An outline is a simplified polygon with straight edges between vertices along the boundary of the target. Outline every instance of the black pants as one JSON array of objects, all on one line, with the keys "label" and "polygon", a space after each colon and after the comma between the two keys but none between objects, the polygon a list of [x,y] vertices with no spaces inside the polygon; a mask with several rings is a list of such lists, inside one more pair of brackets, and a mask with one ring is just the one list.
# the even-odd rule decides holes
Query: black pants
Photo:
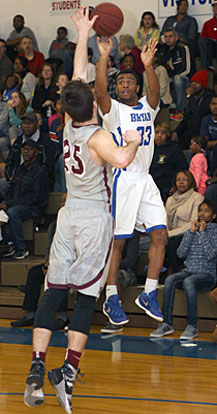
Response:
[{"label": "black pants", "polygon": [[166,246],[166,259],[169,263],[166,264],[168,265],[172,265],[174,272],[178,272],[178,271],[183,263],[183,259],[181,259],[177,256],[176,252],[182,240],[183,236],[184,235],[177,235],[168,240],[168,242]]},{"label": "black pants", "polygon": [[[41,286],[44,282],[45,277],[42,271],[43,264],[42,264],[31,267],[28,273],[26,284],[26,293],[24,298],[23,309],[29,311],[36,311],[41,291]],[[67,311],[67,295],[65,295],[58,309],[58,311],[68,312]]]}]

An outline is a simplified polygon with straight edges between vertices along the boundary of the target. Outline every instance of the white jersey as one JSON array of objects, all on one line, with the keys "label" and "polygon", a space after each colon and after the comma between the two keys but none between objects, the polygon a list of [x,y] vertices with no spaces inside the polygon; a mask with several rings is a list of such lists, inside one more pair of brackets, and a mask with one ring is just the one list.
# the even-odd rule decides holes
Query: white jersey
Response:
[{"label": "white jersey", "polygon": [[141,143],[133,161],[126,169],[127,172],[141,172],[148,173],[152,160],[154,149],[154,121],[160,106],[154,109],[148,104],[147,97],[143,96],[138,102],[137,106],[133,107],[119,102],[112,99],[111,102],[112,102],[110,112],[104,115],[100,110],[100,115],[103,120],[103,127],[112,133],[114,139],[118,146],[123,146],[127,144],[123,141],[122,134],[127,130],[137,129],[141,134]]},{"label": "white jersey", "polygon": [[112,174],[110,165],[107,164],[106,167],[96,165],[96,164],[91,157],[88,146],[88,141],[93,134],[99,129],[102,128],[98,125],[74,126],[70,120],[64,128],[63,142],[64,148],[64,161],[65,167],[66,183],[68,194],[67,198],[71,197],[88,200],[99,201],[103,201],[110,204],[111,189],[112,187]]}]

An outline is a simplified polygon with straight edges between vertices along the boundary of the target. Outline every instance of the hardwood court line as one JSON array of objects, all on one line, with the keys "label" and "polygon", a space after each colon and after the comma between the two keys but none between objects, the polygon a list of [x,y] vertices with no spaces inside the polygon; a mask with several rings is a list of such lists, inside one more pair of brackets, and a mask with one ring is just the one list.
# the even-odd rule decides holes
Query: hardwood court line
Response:
[{"label": "hardwood court line", "polygon": [[[217,403],[201,402],[195,401],[175,400],[152,398],[125,397],[111,396],[101,396],[81,395],[73,394],[72,396],[73,398],[90,399],[99,399],[112,400],[133,401],[155,402],[167,403],[188,404],[192,405],[211,406],[217,406]],[[8,393],[0,392],[0,395],[22,396],[25,394],[23,393]],[[56,397],[56,394],[46,394],[45,392],[44,396],[47,397]]]}]

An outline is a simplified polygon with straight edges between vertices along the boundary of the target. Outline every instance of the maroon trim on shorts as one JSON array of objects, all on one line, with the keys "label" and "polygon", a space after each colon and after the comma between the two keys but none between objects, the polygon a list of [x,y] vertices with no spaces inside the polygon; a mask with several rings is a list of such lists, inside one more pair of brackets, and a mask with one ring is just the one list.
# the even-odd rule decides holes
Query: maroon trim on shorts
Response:
[{"label": "maroon trim on shorts", "polygon": [[52,288],[64,290],[66,289],[73,288],[76,290],[86,289],[94,284],[101,278],[105,267],[108,261],[108,260],[110,253],[112,247],[113,237],[112,238],[109,245],[108,251],[107,253],[104,267],[103,267],[95,278],[89,282],[83,285],[77,285],[69,284],[65,285],[61,284],[53,284],[48,281],[47,282],[49,288]]},{"label": "maroon trim on shorts", "polygon": [[108,184],[108,176],[106,168],[104,168],[103,173],[105,186],[107,194],[108,199],[107,202],[109,205],[109,211],[111,214],[111,203],[110,205],[111,197],[111,189],[109,185]]}]

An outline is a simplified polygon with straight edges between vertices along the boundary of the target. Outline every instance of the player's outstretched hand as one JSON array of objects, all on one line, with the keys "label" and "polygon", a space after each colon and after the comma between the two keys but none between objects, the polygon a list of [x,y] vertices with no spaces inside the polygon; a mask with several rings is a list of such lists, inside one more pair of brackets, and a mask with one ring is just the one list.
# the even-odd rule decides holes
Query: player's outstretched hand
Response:
[{"label": "player's outstretched hand", "polygon": [[113,38],[111,37],[98,37],[97,35],[97,43],[100,55],[108,58],[111,53],[113,46]]},{"label": "player's outstretched hand", "polygon": [[141,135],[139,131],[137,130],[126,130],[124,135],[123,133],[122,136],[125,142],[128,143],[133,142],[135,143],[139,146],[141,142]]},{"label": "player's outstretched hand", "polygon": [[151,67],[154,62],[154,58],[157,51],[157,46],[158,42],[157,39],[150,39],[149,43],[143,47],[143,49],[141,53],[141,59],[143,63],[145,68]]},{"label": "player's outstretched hand", "polygon": [[84,13],[84,10],[82,6],[81,6],[77,9],[75,9],[75,16],[72,15],[70,16],[75,25],[78,32],[82,32],[82,34],[83,34],[87,33],[89,36],[89,33],[98,17],[96,14],[90,21],[89,18],[89,7],[87,6]]}]

